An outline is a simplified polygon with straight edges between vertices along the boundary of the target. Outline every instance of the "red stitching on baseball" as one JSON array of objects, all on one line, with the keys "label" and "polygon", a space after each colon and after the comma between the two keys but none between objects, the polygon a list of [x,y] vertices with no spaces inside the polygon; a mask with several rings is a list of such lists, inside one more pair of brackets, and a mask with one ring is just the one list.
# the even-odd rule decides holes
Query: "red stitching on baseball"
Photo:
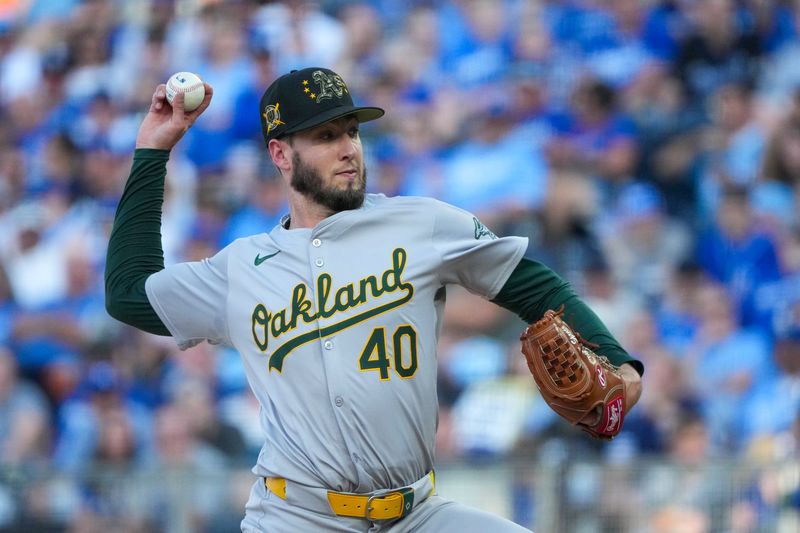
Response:
[{"label": "red stitching on baseball", "polygon": [[181,88],[175,87],[173,79],[170,79],[168,84],[171,89],[176,92],[188,92],[199,88],[204,84],[200,83],[195,83],[195,84],[185,88]]}]

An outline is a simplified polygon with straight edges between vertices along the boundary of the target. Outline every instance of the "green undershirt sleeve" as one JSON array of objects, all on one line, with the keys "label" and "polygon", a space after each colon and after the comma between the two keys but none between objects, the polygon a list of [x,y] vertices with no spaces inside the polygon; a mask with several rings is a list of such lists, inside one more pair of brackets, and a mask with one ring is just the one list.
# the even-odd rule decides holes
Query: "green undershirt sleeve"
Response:
[{"label": "green undershirt sleeve", "polygon": [[587,341],[599,345],[597,352],[606,357],[617,366],[628,362],[642,375],[644,371],[643,364],[629,355],[621,346],[593,311],[579,298],[570,285],[549,268],[538,262],[523,258],[500,291],[492,301],[516,314],[529,324],[541,319],[547,309],[558,309],[563,305],[564,312],[562,318]]},{"label": "green undershirt sleeve", "polygon": [[161,222],[166,164],[169,158],[169,150],[137,149],[134,154],[131,171],[117,209],[107,251],[105,274],[105,302],[108,313],[116,319],[148,332],[166,336],[171,335],[152,307],[145,292],[145,282],[148,276],[165,268],[161,238]]}]

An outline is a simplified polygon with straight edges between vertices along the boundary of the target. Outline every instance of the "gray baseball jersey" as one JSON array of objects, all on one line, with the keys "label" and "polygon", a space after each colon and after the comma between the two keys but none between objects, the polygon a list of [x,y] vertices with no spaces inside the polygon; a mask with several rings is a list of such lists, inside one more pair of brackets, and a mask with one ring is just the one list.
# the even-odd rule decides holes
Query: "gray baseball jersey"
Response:
[{"label": "gray baseball jersey", "polygon": [[367,194],[363,208],[334,214],[312,229],[286,229],[281,225],[266,233],[239,239],[208,260],[171,266],[147,278],[146,291],[153,308],[183,348],[204,340],[232,345],[242,356],[249,382],[261,406],[260,420],[265,441],[254,472],[262,476],[279,476],[307,485],[358,493],[408,485],[433,469],[434,440],[437,422],[436,349],[447,284],[458,284],[483,297],[494,298],[524,254],[526,239],[518,237],[498,238],[469,213],[432,199]]}]

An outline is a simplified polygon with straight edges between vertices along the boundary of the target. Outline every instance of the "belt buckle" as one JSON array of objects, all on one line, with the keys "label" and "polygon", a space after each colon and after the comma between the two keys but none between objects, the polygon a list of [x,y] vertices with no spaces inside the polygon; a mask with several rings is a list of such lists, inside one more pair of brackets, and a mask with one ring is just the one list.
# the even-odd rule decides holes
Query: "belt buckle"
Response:
[{"label": "belt buckle", "polygon": [[[369,496],[366,504],[365,519],[370,521],[399,519],[404,517],[413,509],[414,495],[414,489],[411,487],[405,487],[400,489],[394,490],[388,492],[378,493]],[[370,517],[370,513],[373,509],[372,504],[373,500],[386,497],[393,494],[400,494],[402,498],[401,513],[395,517],[383,519],[374,519]]]},{"label": "belt buckle", "polygon": [[386,494],[374,494],[369,496],[366,504],[365,518],[370,521],[374,521],[370,516],[370,512],[373,510],[372,503],[374,499],[379,498],[384,496]]}]

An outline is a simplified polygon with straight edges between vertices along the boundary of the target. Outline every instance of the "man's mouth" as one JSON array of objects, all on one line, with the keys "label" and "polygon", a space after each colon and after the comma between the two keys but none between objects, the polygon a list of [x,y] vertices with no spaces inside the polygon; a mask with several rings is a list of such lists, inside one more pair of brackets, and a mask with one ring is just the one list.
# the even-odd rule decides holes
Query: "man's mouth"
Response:
[{"label": "man's mouth", "polygon": [[358,175],[358,171],[355,169],[348,169],[337,172],[336,175],[339,176],[345,177],[352,180],[356,178]]}]

